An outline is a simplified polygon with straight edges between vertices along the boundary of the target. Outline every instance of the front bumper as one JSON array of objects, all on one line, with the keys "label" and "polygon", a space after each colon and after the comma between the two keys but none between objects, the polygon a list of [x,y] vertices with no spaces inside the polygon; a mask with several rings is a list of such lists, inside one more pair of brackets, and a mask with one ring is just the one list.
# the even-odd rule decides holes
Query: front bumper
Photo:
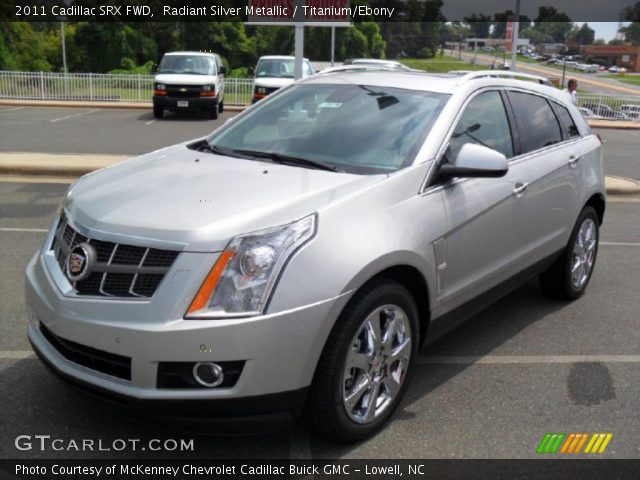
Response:
[{"label": "front bumper", "polygon": [[[164,96],[153,95],[153,105],[165,108],[171,110],[186,110],[190,109],[211,110],[215,107],[217,108],[219,100],[217,96],[207,97],[181,98]],[[188,101],[188,107],[184,107],[178,106],[178,101]]]},{"label": "front bumper", "polygon": [[[144,411],[169,411],[178,414],[182,407],[192,415],[214,416],[213,412],[226,416],[242,416],[284,414],[293,417],[299,412],[312,379],[319,356],[337,315],[348,299],[345,295],[289,311],[249,318],[229,320],[185,320],[181,318],[153,318],[159,311],[152,308],[157,296],[174,289],[180,295],[179,285],[161,286],[149,302],[74,297],[64,293],[57,286],[42,255],[38,252],[29,263],[26,274],[26,301],[29,317],[28,337],[38,356],[58,375],[72,384],[132,406],[143,405]],[[244,365],[237,382],[231,388],[157,388],[159,362],[207,362],[243,361]],[[62,339],[110,354],[131,358],[130,380],[109,375],[72,361],[64,356],[44,335],[40,325]]]}]

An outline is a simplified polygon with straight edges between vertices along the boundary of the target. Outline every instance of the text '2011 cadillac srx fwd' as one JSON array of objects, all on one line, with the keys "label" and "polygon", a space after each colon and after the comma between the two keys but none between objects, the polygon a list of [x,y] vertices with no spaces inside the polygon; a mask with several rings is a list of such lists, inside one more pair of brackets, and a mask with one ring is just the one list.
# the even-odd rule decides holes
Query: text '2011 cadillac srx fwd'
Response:
[{"label": "text '2011 cadillac srx fwd'", "polygon": [[281,422],[297,418],[305,404],[315,429],[338,440],[355,441],[372,435],[388,421],[405,392],[420,345],[448,331],[471,314],[536,275],[547,293],[571,301],[584,293],[594,269],[605,202],[601,143],[562,92],[544,84],[541,78],[506,72],[479,72],[444,75],[343,67],[288,85],[224,124],[207,137],[166,148],[81,177],[69,190],[44,245],[31,260],[26,271],[26,301],[30,315],[28,337],[42,361],[69,383],[149,410],[184,416]]}]

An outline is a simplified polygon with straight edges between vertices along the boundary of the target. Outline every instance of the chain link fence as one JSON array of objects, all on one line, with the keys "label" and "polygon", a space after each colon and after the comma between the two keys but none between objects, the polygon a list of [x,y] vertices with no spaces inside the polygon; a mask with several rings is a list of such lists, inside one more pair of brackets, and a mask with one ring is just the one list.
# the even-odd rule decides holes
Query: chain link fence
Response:
[{"label": "chain link fence", "polygon": [[[112,102],[150,102],[153,94],[153,75],[130,74],[109,74],[75,73],[31,72],[0,71],[0,98],[9,99]],[[243,106],[250,105],[253,91],[253,78],[225,78],[225,93],[224,100],[226,105],[236,105]]]}]

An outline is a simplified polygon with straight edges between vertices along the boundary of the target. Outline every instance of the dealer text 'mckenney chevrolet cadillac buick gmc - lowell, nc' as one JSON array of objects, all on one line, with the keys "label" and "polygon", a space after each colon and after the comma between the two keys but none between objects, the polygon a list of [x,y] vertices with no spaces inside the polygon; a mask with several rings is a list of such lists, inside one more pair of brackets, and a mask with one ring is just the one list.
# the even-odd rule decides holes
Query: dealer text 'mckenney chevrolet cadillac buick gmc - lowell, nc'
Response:
[{"label": "dealer text 'mckenney chevrolet cadillac buick gmc - lowell, nc'", "polygon": [[535,77],[496,71],[442,75],[345,67],[286,86],[221,126],[209,136],[162,149],[81,177],[69,190],[42,249],[29,262],[26,274],[29,339],[42,361],[67,382],[158,414],[189,416],[201,419],[291,421],[306,407],[314,428],[343,442],[363,439],[379,430],[391,416],[404,393],[420,346],[449,330],[471,314],[537,274],[545,291],[567,301],[583,295],[594,269],[605,202],[601,144],[566,95]]}]

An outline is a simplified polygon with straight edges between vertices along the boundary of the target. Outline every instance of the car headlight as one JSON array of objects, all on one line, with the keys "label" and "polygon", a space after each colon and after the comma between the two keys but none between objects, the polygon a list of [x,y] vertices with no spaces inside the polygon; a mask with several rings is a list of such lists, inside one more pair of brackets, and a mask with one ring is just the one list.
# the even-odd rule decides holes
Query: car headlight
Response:
[{"label": "car headlight", "polygon": [[266,94],[266,88],[264,87],[256,87],[255,89],[256,93],[262,94]]},{"label": "car headlight", "polygon": [[157,84],[156,85],[156,90],[165,90],[166,88],[167,87],[163,84],[159,83]]},{"label": "car headlight", "polygon": [[205,91],[213,91],[215,86],[209,85],[204,85],[203,87],[202,85],[202,90]]},{"label": "car headlight", "polygon": [[286,225],[234,237],[227,247],[221,254],[193,300],[186,314],[186,318],[218,318],[257,315],[263,313],[280,273],[287,262],[296,251],[314,236],[316,229],[316,218],[315,214]]}]

